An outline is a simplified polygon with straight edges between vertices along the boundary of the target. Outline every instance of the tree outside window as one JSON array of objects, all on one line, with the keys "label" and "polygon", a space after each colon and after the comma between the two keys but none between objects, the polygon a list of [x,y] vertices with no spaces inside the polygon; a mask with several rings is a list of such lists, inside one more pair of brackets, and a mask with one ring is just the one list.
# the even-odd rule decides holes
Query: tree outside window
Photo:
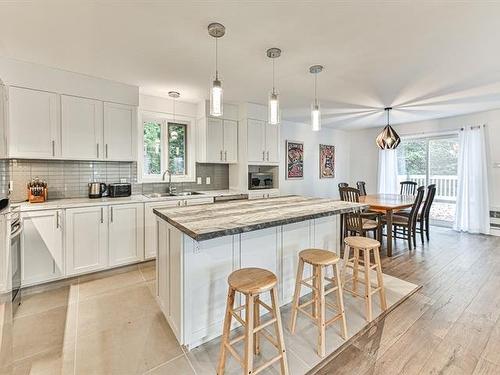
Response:
[{"label": "tree outside window", "polygon": [[172,175],[186,175],[186,130],[187,126],[184,124],[172,123],[168,123],[168,168]]}]

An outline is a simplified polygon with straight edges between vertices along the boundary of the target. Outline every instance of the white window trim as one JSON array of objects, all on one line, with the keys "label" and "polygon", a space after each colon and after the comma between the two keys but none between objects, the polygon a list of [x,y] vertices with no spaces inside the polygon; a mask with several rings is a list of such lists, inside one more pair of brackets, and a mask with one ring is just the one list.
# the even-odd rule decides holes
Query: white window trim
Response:
[{"label": "white window trim", "polygon": [[141,111],[140,116],[139,127],[138,148],[139,152],[138,159],[138,183],[157,183],[168,182],[168,176],[164,182],[162,179],[162,175],[168,165],[167,160],[167,153],[162,151],[161,161],[163,170],[159,176],[150,175],[144,176],[143,154],[144,146],[144,122],[149,120],[154,121],[162,122],[162,143],[166,134],[168,121],[187,125],[187,140],[186,147],[187,151],[186,158],[186,175],[172,175],[172,182],[196,182],[195,135],[195,123],[194,119],[186,116],[180,116],[176,115],[174,120],[173,114],[147,111]]}]

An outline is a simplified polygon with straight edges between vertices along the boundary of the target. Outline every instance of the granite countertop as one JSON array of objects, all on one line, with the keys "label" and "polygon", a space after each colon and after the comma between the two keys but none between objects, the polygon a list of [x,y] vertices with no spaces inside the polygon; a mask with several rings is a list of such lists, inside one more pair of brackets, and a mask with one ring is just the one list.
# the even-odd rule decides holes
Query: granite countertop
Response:
[{"label": "granite countertop", "polygon": [[201,241],[223,236],[241,233],[328,216],[360,210],[368,207],[368,205],[346,202],[330,199],[304,197],[300,196],[286,196],[267,199],[234,201],[206,206],[190,206],[154,209],[154,213],[192,238],[197,241]]},{"label": "granite countertop", "polygon": [[156,197],[152,198],[139,194],[132,195],[128,197],[113,198],[105,197],[96,199],[84,198],[77,198],[55,199],[49,200],[43,203],[30,203],[26,201],[16,203],[12,203],[12,206],[19,206],[22,212],[52,209],[59,209],[106,205],[134,203],[143,203],[167,201],[213,197],[238,194],[240,192],[232,190],[214,190],[212,191],[198,191],[201,195],[183,196],[178,196]]}]

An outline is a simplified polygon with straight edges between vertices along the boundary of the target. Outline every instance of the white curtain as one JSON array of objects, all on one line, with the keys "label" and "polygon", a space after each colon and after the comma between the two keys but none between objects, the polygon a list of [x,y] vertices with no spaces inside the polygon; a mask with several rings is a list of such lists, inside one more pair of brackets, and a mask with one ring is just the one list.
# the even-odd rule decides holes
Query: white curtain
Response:
[{"label": "white curtain", "polygon": [[378,178],[378,192],[382,194],[399,194],[398,185],[397,157],[397,150],[379,150]]},{"label": "white curtain", "polygon": [[455,222],[453,228],[458,231],[463,231],[473,233],[481,233],[488,234],[490,229],[489,208],[488,182],[487,177],[487,165],[484,130],[483,126],[475,127],[468,127],[461,131],[459,137],[458,186]]}]

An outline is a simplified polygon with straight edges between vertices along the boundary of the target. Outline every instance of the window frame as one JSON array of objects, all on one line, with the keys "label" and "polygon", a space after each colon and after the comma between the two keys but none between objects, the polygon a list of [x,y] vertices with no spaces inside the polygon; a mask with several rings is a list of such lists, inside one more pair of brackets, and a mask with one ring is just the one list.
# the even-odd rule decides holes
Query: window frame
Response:
[{"label": "window frame", "polygon": [[[188,117],[175,115],[175,118],[170,114],[146,111],[142,111],[139,124],[139,147],[140,153],[138,159],[138,183],[146,183],[150,182],[159,183],[168,182],[168,179],[163,182],[162,175],[168,167],[168,122],[186,125],[186,132],[185,175],[172,175],[172,182],[196,182],[195,161],[195,137],[194,120]],[[159,175],[144,175],[144,123],[148,121],[161,123],[161,170]]]}]

